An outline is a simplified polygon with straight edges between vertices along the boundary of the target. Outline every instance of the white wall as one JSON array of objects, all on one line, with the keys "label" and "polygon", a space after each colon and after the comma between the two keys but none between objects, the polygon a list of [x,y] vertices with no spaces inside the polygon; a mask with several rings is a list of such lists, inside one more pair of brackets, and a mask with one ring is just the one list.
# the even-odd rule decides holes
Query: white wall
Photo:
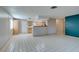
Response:
[{"label": "white wall", "polygon": [[28,25],[26,20],[20,20],[20,29],[21,33],[27,33],[28,27],[27,28]]},{"label": "white wall", "polygon": [[56,32],[56,19],[53,19],[51,17],[48,21],[48,34],[55,34]]},{"label": "white wall", "polygon": [[1,49],[10,38],[10,30],[9,19],[7,18],[0,18],[0,47]]}]

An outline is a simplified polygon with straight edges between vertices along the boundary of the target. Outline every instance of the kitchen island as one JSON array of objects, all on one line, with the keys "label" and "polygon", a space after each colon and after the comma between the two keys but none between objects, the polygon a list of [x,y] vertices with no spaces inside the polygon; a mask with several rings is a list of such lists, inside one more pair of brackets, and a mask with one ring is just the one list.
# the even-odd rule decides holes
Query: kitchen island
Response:
[{"label": "kitchen island", "polygon": [[47,26],[34,26],[33,29],[33,36],[38,36],[47,35],[48,33]]}]

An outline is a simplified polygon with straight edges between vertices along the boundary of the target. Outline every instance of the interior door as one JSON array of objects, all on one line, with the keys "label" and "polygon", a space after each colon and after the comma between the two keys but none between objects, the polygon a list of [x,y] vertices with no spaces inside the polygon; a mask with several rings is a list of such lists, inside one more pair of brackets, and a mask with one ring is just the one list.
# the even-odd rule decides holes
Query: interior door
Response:
[{"label": "interior door", "polygon": [[19,34],[19,20],[13,20],[13,34]]}]

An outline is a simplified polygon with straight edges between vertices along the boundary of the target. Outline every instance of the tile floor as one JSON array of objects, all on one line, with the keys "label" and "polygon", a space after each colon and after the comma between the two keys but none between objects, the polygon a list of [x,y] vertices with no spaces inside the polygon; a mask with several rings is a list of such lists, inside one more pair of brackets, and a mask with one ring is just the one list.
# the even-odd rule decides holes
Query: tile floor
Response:
[{"label": "tile floor", "polygon": [[28,34],[29,35],[23,34],[18,34],[20,35],[13,36],[13,37],[10,42],[10,43],[6,49],[5,51],[8,52],[75,52],[79,51],[79,38],[68,36],[63,36],[51,35],[45,36],[33,37],[32,35]]}]

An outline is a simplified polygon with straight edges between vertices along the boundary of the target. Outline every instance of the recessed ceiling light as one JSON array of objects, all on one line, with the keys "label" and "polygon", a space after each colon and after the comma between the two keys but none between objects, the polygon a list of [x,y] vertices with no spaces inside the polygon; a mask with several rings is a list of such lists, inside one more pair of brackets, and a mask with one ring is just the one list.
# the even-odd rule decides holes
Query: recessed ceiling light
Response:
[{"label": "recessed ceiling light", "polygon": [[51,9],[53,9],[57,8],[57,6],[52,6]]}]

